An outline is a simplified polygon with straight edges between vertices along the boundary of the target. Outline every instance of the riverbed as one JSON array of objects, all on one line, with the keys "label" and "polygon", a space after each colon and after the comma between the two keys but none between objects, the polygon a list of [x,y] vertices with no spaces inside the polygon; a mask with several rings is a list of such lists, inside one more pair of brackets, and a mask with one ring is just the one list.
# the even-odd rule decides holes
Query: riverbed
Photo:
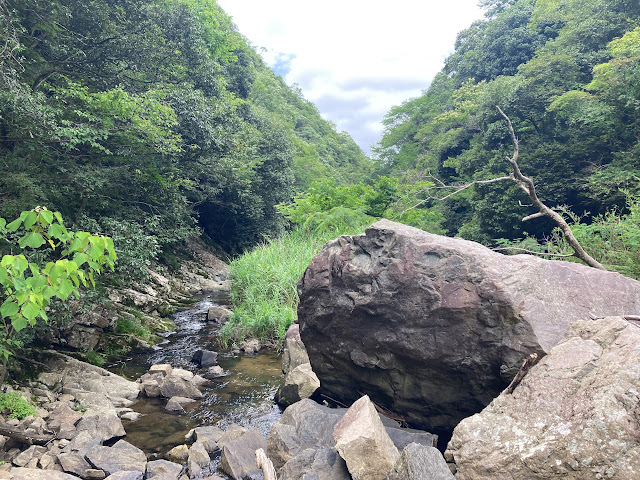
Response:
[{"label": "riverbed", "polygon": [[190,429],[198,426],[215,425],[225,429],[233,423],[249,428],[257,428],[266,438],[272,424],[279,422],[282,412],[273,400],[282,375],[280,355],[271,350],[264,350],[256,355],[241,354],[236,351],[221,351],[217,341],[218,326],[213,323],[205,322],[206,314],[210,306],[228,304],[228,297],[222,293],[210,293],[197,296],[197,302],[175,314],[176,331],[167,333],[164,340],[154,352],[131,355],[124,361],[109,369],[131,380],[139,378],[152,364],[165,363],[197,373],[204,373],[190,359],[198,349],[219,351],[218,364],[227,372],[224,376],[213,379],[200,387],[203,394],[203,399],[185,407],[187,414],[175,414],[164,409],[167,399],[141,397],[132,408],[145,416],[133,422],[123,422],[127,435],[127,440],[153,457],[160,458],[170,449],[185,442],[184,437]]}]

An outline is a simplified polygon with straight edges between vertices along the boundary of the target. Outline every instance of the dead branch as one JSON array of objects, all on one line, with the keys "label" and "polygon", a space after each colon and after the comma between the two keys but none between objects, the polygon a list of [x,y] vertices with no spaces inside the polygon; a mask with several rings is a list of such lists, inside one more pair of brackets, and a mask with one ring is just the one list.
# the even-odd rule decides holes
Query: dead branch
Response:
[{"label": "dead branch", "polygon": [[496,247],[491,249],[495,251],[506,250],[511,250],[522,251],[526,253],[531,254],[543,256],[564,257],[564,258],[569,257],[573,257],[575,254],[557,254],[545,252],[538,252],[518,247]]},{"label": "dead branch", "polygon": [[499,112],[506,121],[514,148],[513,154],[511,158],[507,157],[507,161],[511,164],[513,171],[510,176],[518,185],[531,199],[534,207],[538,208],[540,216],[547,216],[553,220],[560,229],[567,241],[574,251],[574,256],[580,259],[590,266],[602,270],[606,270],[600,263],[589,255],[582,247],[573,234],[569,226],[562,216],[548,207],[538,198],[533,180],[529,177],[524,176],[521,171],[517,162],[519,151],[519,144],[509,117],[503,112],[499,106],[495,106]]},{"label": "dead branch", "polygon": [[14,439],[23,444],[36,445],[45,445],[49,442],[55,439],[55,435],[47,435],[29,434],[11,425],[1,422],[0,423],[0,434]]},{"label": "dead branch", "polygon": [[520,369],[509,385],[502,393],[508,394],[512,394],[517,385],[519,384],[530,369],[536,362],[538,358],[538,354],[534,353],[526,358],[523,363]]}]

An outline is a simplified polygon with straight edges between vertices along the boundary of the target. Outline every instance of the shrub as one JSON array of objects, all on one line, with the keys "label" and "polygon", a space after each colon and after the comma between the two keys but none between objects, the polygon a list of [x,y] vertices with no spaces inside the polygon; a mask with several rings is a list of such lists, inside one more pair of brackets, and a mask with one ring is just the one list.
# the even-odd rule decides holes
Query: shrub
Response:
[{"label": "shrub", "polygon": [[36,414],[36,408],[25,400],[23,396],[18,392],[0,393],[0,410],[4,412],[6,411],[11,418],[20,420],[28,416]]}]

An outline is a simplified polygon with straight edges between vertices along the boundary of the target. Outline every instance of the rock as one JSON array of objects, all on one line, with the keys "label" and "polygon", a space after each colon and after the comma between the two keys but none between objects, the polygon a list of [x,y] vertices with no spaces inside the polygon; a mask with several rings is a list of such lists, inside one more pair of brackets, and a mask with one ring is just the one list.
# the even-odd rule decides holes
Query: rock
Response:
[{"label": "rock", "polygon": [[329,242],[314,258],[299,283],[300,304],[298,310],[301,338],[305,345],[313,368],[321,383],[321,392],[347,405],[355,400],[360,392],[368,393],[377,405],[404,416],[408,423],[431,431],[450,430],[462,419],[481,410],[507,386],[526,356],[532,353],[543,355],[559,342],[571,323],[579,319],[640,311],[640,284],[617,273],[601,271],[574,263],[544,260],[530,255],[503,256],[474,242],[439,236],[383,219],[367,229],[364,235],[345,237]]},{"label": "rock", "polygon": [[290,326],[285,335],[284,348],[282,359],[282,370],[285,375],[298,366],[309,363],[309,358],[305,347],[301,339],[299,329],[299,324],[294,323]]},{"label": "rock", "polygon": [[77,477],[64,473],[50,470],[44,471],[39,469],[29,468],[13,468],[10,473],[12,474],[11,480],[77,480]]},{"label": "rock", "polygon": [[120,471],[106,477],[105,480],[143,480],[143,473],[136,471]]},{"label": "rock", "polygon": [[204,374],[208,377],[214,378],[219,377],[225,375],[223,368],[217,365],[208,368],[206,374]]},{"label": "rock", "polygon": [[160,392],[163,397],[169,398],[177,396],[195,399],[200,399],[203,395],[193,384],[178,375],[174,374],[177,369],[175,369],[172,373],[161,381],[159,385]]},{"label": "rock", "polygon": [[115,412],[99,410],[87,410],[78,423],[76,428],[78,432],[86,431],[92,438],[101,437],[105,442],[114,438],[121,437],[127,435],[120,419]]},{"label": "rock", "polygon": [[192,378],[192,383],[197,387],[205,383],[208,383],[208,380],[205,378],[199,375],[194,375],[193,380]]},{"label": "rock", "polygon": [[335,447],[346,463],[349,471],[354,480],[382,480],[394,466],[399,454],[397,449],[387,434],[375,408],[368,396],[363,396],[350,407],[342,419],[335,425],[333,436],[336,443]]},{"label": "rock", "polygon": [[393,469],[386,478],[386,480],[455,480],[441,453],[436,448],[415,443],[411,443],[404,448]]},{"label": "rock", "polygon": [[424,431],[407,428],[396,428],[387,426],[385,428],[387,433],[398,450],[401,450],[411,443],[421,444],[422,445],[432,447],[437,447],[438,436]]},{"label": "rock", "polygon": [[141,391],[148,397],[153,397],[151,398],[159,397],[161,394],[158,380],[152,379],[145,379],[141,385]]},{"label": "rock", "polygon": [[248,429],[239,425],[235,424],[231,424],[223,434],[218,438],[217,442],[219,447],[223,448],[227,443],[237,439],[241,436],[248,431]]},{"label": "rock", "polygon": [[232,311],[226,308],[219,306],[213,306],[209,307],[206,318],[207,321],[214,322],[219,324],[223,324],[227,322],[231,317],[234,313]]},{"label": "rock", "polygon": [[456,427],[444,458],[455,460],[458,471],[455,477],[461,480],[484,478],[499,474],[514,480],[537,480],[552,478],[574,479],[601,478],[631,479],[640,477],[639,431],[637,420],[640,409],[640,328],[618,317],[595,320],[582,320],[574,323],[567,333],[566,339],[530,370],[512,394],[502,394],[480,413],[464,420]]},{"label": "rock", "polygon": [[85,480],[103,480],[106,476],[105,472],[101,470],[95,469],[87,469],[81,477]]},{"label": "rock", "polygon": [[186,413],[182,405],[189,404],[195,402],[195,400],[190,398],[176,396],[169,399],[169,400],[164,408],[169,411],[173,411],[182,413]]},{"label": "rock", "polygon": [[157,476],[163,476],[167,478],[172,478],[173,480],[177,480],[179,476],[182,471],[182,465],[164,460],[157,460],[148,462],[147,467],[146,474],[146,478],[149,479],[153,478]]},{"label": "rock", "polygon": [[168,375],[171,374],[172,370],[172,366],[169,364],[154,364],[149,368],[148,372],[151,374],[160,373],[163,377]]},{"label": "rock", "polygon": [[71,439],[77,434],[75,426],[78,421],[82,418],[81,414],[73,410],[67,404],[62,404],[54,409],[51,413],[48,419],[48,428],[57,434],[58,438]]},{"label": "rock", "polygon": [[193,382],[194,375],[193,373],[187,370],[179,368],[174,368],[171,373],[171,375],[177,376],[189,382]]},{"label": "rock", "polygon": [[184,462],[188,459],[189,449],[187,445],[180,445],[173,448],[166,453],[166,458],[177,462]]},{"label": "rock", "polygon": [[27,449],[22,452],[13,459],[12,463],[20,468],[25,466],[34,459],[38,459],[47,452],[47,448],[40,446],[32,445]]},{"label": "rock", "polygon": [[318,449],[306,449],[290,460],[278,471],[278,480],[352,480],[345,462],[340,456],[335,449],[326,447]]},{"label": "rock", "polygon": [[70,473],[78,476],[82,476],[85,471],[92,468],[90,464],[85,460],[84,454],[80,453],[76,451],[76,452],[58,454],[57,458],[64,472]]},{"label": "rock", "polygon": [[320,383],[314,372],[312,371],[310,363],[305,363],[294,368],[285,375],[276,395],[276,400],[278,404],[285,407],[297,402],[304,398],[308,398],[312,396],[315,391],[320,387]]},{"label": "rock", "polygon": [[343,416],[346,410],[331,409],[317,404],[311,400],[305,399],[288,407],[284,412],[279,423],[273,425],[269,434],[267,454],[272,461],[275,468],[279,468],[303,451],[310,448],[315,450],[324,447],[332,448],[335,444],[333,437],[334,426]]},{"label": "rock", "polygon": [[259,352],[262,346],[258,339],[252,338],[253,339],[248,339],[242,342],[240,346],[240,350],[246,353],[250,354],[254,354]]},{"label": "rock", "polygon": [[66,329],[60,334],[65,338],[68,345],[76,349],[86,351],[92,351],[97,345],[104,330],[101,328],[74,323],[71,328]]},{"label": "rock", "polygon": [[193,462],[202,468],[207,467],[210,462],[210,458],[208,453],[201,442],[195,442],[189,449],[187,461],[189,463]]},{"label": "rock", "polygon": [[112,447],[96,446],[90,449],[86,454],[86,458],[95,468],[103,470],[110,475],[119,471],[140,472],[145,473],[147,460],[143,451],[123,440],[119,440]]},{"label": "rock", "polygon": [[144,414],[138,412],[132,411],[128,412],[125,412],[119,413],[119,417],[123,420],[132,421],[130,422],[136,421],[141,418]]},{"label": "rock", "polygon": [[196,427],[194,430],[194,436],[197,442],[201,443],[209,454],[216,452],[218,450],[218,440],[225,434],[219,427],[213,426],[205,426],[203,427]]},{"label": "rock", "polygon": [[194,354],[192,358],[192,362],[193,362],[204,368],[217,365],[217,356],[218,356],[217,352],[207,350],[199,349]]},{"label": "rock", "polygon": [[221,464],[223,470],[234,479],[249,477],[251,475],[258,474],[260,470],[257,465],[255,455],[255,451],[260,448],[267,450],[267,442],[257,429],[250,429],[244,433],[239,437],[224,444],[222,449]]}]

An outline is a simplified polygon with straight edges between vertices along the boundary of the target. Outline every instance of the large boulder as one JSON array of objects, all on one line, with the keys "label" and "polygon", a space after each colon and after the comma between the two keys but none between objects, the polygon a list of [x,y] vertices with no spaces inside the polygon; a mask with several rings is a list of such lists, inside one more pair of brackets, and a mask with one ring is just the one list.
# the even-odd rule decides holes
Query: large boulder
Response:
[{"label": "large boulder", "polygon": [[441,453],[435,448],[415,443],[411,443],[404,448],[393,469],[385,480],[456,480],[446,463]]},{"label": "large boulder", "polygon": [[282,359],[282,370],[285,375],[298,366],[309,363],[309,358],[305,347],[300,337],[299,324],[294,323],[287,330],[284,341],[284,347]]},{"label": "large boulder", "polygon": [[407,422],[432,431],[450,431],[463,418],[480,411],[507,386],[526,356],[532,353],[542,356],[558,343],[571,323],[579,319],[640,312],[640,283],[613,272],[606,272],[573,263],[546,260],[526,255],[504,256],[474,242],[439,236],[386,220],[374,223],[363,235],[340,238],[330,242],[314,258],[299,283],[300,304],[298,311],[301,338],[307,349],[313,370],[321,382],[321,393],[348,405],[367,393],[376,404],[404,416]]},{"label": "large boulder", "polygon": [[290,371],[284,376],[281,384],[276,394],[276,400],[278,404],[285,407],[297,402],[302,399],[311,397],[316,390],[320,387],[320,383],[316,375],[312,370],[310,363],[305,363],[296,367]]},{"label": "large boulder", "polygon": [[610,478],[628,480],[640,478],[640,427],[637,420],[640,406],[640,328],[618,317],[575,322],[567,333],[567,339],[558,345],[537,365],[533,367],[511,394],[503,393],[480,413],[464,420],[456,427],[444,456],[456,463],[458,480],[493,478],[508,478],[512,480],[539,480],[560,477],[567,480]]}]

